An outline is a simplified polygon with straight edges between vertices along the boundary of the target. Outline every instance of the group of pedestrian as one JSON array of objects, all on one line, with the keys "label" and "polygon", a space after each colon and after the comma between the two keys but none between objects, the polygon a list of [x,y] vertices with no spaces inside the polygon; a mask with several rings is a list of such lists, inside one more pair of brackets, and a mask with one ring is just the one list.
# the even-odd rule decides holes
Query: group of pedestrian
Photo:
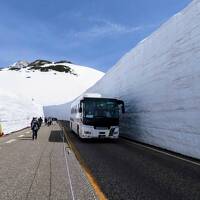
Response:
[{"label": "group of pedestrian", "polygon": [[37,119],[38,118],[34,117],[33,118],[31,122],[32,137],[33,141],[35,139],[37,139],[37,135],[38,131],[40,128],[42,124],[43,120],[41,117]]},{"label": "group of pedestrian", "polygon": [[53,121],[51,117],[46,118],[45,116],[45,125],[49,126],[52,125]]},{"label": "group of pedestrian", "polygon": [[[39,130],[41,126],[43,121],[42,117],[36,118],[38,117],[33,117],[32,121],[31,122],[32,137],[33,141],[35,139],[37,139],[37,135],[38,131]],[[49,126],[53,124],[53,119],[50,117],[47,118],[46,116],[44,119],[45,125]]]}]

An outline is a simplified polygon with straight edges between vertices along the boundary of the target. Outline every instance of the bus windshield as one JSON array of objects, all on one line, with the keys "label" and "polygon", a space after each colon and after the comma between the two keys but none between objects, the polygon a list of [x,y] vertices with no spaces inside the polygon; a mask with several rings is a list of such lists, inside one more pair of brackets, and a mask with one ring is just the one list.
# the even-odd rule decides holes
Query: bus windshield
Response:
[{"label": "bus windshield", "polygon": [[119,109],[117,101],[104,99],[103,100],[101,99],[102,100],[98,100],[92,101],[92,100],[84,102],[84,117],[89,118],[119,118]]}]

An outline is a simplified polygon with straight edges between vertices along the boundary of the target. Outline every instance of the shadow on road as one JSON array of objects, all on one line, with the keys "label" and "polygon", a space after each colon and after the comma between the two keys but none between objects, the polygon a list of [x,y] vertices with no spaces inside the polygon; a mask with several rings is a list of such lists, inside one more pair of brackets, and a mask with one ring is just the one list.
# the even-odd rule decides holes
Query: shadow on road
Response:
[{"label": "shadow on road", "polygon": [[[49,138],[49,142],[63,142],[63,134],[61,130],[54,130],[52,131],[51,132]],[[66,140],[64,137],[64,142],[66,142]]]},{"label": "shadow on road", "polygon": [[103,139],[95,138],[87,139],[83,138],[85,139],[78,138],[78,136],[76,136],[77,140],[81,141],[79,142],[88,143],[94,143],[99,144],[103,143],[101,144],[108,143],[118,143],[118,139],[105,139],[107,138]]}]

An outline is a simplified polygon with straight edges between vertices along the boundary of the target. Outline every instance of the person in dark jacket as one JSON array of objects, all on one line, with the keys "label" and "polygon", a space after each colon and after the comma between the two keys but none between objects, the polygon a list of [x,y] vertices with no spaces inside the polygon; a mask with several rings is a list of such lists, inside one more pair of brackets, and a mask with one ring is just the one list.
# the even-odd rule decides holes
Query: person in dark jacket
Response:
[{"label": "person in dark jacket", "polygon": [[45,125],[47,125],[47,118],[45,116]]},{"label": "person in dark jacket", "polygon": [[39,129],[39,124],[37,118],[33,118],[31,122],[32,136],[33,141],[35,139],[37,139],[37,133]]},{"label": "person in dark jacket", "polygon": [[34,117],[33,117],[31,123],[31,129],[32,127],[33,122],[37,119]]},{"label": "person in dark jacket", "polygon": [[49,126],[52,125],[52,118],[50,116],[47,121],[47,125]]},{"label": "person in dark jacket", "polygon": [[41,127],[43,120],[41,117],[38,119],[39,127]]}]

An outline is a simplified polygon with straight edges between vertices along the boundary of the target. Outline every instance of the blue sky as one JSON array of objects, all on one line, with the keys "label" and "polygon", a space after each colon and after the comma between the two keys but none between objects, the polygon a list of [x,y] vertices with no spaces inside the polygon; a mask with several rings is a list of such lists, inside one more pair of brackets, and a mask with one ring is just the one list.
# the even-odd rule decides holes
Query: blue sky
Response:
[{"label": "blue sky", "polygon": [[19,60],[26,60],[31,61],[35,59],[42,59],[57,60],[66,59],[78,64],[93,67],[102,71],[106,71],[114,65],[125,53],[131,49],[141,40],[149,35],[164,22],[191,2],[191,0],[55,0],[9,0],[5,1],[1,1],[0,12],[0,66],[3,67],[13,63]]}]

